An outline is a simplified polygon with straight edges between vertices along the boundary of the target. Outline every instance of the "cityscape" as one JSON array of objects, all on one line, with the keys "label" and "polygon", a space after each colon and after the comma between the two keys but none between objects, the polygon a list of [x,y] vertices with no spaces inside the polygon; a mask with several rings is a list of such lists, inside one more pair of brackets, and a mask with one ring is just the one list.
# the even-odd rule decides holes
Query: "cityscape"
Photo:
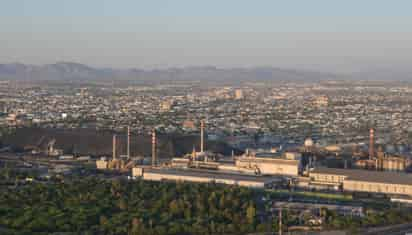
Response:
[{"label": "cityscape", "polygon": [[[277,2],[285,11],[268,12],[266,8],[275,9],[273,3],[241,3],[201,4],[201,9],[191,3],[127,3],[121,6],[109,1],[102,1],[104,15],[87,2],[79,11],[79,0],[61,7],[50,3],[8,3],[11,9],[4,17],[4,40],[0,40],[0,83],[0,234],[42,234],[201,235],[212,234],[283,235],[412,234],[412,78],[409,66],[410,32],[398,29],[403,23],[390,16],[368,13],[370,3],[358,5],[363,17],[355,19],[328,4],[301,5],[314,13],[307,15],[290,4]],[[263,19],[293,18],[300,13],[299,25],[287,20],[272,24]],[[390,12],[404,14],[398,6],[376,4]],[[341,5],[343,11],[351,9],[356,3]],[[245,27],[237,32],[233,20]],[[284,23],[294,32],[280,30]],[[240,15],[229,10],[238,5]],[[170,16],[169,8],[181,14]],[[209,13],[219,5],[219,13]],[[259,17],[249,15],[249,11],[258,13]],[[337,26],[346,26],[335,32]],[[32,32],[30,37],[20,36]],[[377,33],[374,27],[383,28]]]}]

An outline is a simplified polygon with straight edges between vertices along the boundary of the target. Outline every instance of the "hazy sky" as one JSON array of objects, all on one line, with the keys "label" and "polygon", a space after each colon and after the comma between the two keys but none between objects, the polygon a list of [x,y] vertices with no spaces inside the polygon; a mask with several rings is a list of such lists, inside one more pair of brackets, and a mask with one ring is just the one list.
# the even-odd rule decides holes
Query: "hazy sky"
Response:
[{"label": "hazy sky", "polygon": [[334,71],[355,71],[376,68],[407,68],[412,58],[412,1],[408,0],[288,0],[201,0],[109,0],[0,0],[0,63],[18,62],[38,64],[51,63],[58,61],[73,61],[101,67],[132,67],[147,68],[194,65],[215,65],[221,67],[254,66],[264,66],[287,67]]}]

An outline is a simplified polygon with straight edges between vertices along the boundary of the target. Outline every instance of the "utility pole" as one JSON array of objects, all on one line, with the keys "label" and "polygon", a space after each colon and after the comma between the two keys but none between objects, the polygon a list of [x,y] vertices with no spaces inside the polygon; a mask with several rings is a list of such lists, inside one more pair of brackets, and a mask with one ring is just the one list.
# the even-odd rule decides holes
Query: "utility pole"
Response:
[{"label": "utility pole", "polygon": [[278,218],[279,216],[279,235],[282,235],[282,208],[280,208]]},{"label": "utility pole", "polygon": [[113,136],[113,141],[112,145],[113,143],[112,150],[112,157],[114,161],[116,158],[116,144],[117,146],[116,141],[117,137],[115,133]]}]

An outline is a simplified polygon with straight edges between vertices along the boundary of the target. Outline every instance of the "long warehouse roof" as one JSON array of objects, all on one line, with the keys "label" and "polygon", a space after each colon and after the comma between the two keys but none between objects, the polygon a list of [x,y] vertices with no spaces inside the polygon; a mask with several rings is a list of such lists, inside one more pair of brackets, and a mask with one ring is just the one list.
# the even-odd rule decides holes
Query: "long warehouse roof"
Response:
[{"label": "long warehouse roof", "polygon": [[333,168],[319,167],[310,172],[313,173],[329,174],[336,175],[343,175],[348,177],[347,180],[366,181],[379,183],[398,184],[412,185],[412,174],[402,173],[398,172],[380,171],[376,171],[356,169],[347,169]]},{"label": "long warehouse roof", "polygon": [[179,175],[184,176],[201,177],[219,179],[228,179],[242,181],[248,181],[261,182],[266,183],[264,182],[282,181],[281,177],[256,176],[252,175],[239,174],[235,174],[223,172],[215,171],[186,169],[163,169],[149,168],[145,168],[144,171],[146,173],[152,173],[168,175]]}]

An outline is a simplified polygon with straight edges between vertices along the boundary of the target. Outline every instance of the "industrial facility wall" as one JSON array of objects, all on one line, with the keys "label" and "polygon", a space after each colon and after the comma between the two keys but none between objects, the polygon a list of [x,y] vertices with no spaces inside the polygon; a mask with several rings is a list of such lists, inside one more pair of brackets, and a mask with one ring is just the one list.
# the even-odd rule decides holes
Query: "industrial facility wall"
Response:
[{"label": "industrial facility wall", "polygon": [[181,181],[185,181],[203,183],[212,183],[212,182],[225,184],[232,185],[236,185],[248,187],[258,188],[262,188],[266,187],[264,182],[252,181],[239,180],[231,179],[217,178],[199,177],[192,176],[176,175],[166,174],[150,173],[146,173],[146,171],[143,175],[143,179],[146,180],[159,181],[166,180]]}]

